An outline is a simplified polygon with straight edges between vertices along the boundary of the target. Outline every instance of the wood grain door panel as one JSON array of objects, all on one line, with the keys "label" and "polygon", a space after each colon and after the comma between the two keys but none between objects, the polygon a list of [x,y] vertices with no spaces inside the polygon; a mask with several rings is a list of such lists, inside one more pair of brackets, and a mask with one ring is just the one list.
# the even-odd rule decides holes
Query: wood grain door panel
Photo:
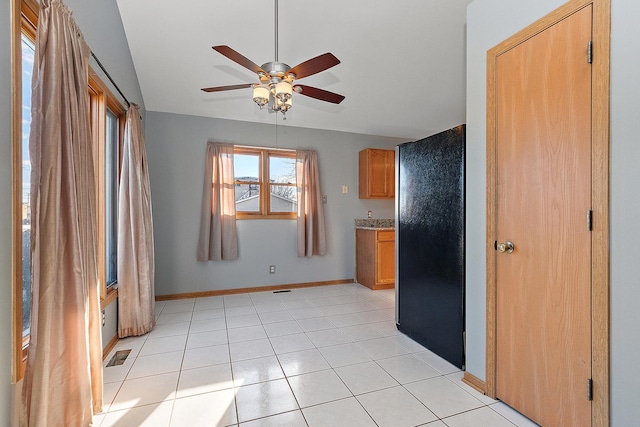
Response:
[{"label": "wood grain door panel", "polygon": [[591,376],[591,236],[585,217],[591,208],[591,67],[587,60],[587,47],[591,39],[592,11],[589,5],[499,56],[496,63],[497,185],[497,205],[496,228],[498,242],[511,241],[516,247],[512,254],[500,253],[496,259],[496,317],[496,396],[544,426],[585,426],[591,424],[591,404],[587,397],[587,381]]},{"label": "wood grain door panel", "polygon": [[395,281],[395,240],[387,239],[381,239],[380,236],[377,242],[377,267],[376,271],[377,277],[376,283],[393,284]]}]

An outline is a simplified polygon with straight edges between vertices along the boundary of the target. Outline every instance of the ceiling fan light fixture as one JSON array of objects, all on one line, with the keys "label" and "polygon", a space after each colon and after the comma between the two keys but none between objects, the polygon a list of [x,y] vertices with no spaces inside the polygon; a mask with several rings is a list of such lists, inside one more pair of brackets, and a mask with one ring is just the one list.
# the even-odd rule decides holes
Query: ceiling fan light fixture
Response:
[{"label": "ceiling fan light fixture", "polygon": [[290,82],[285,81],[281,81],[276,84],[275,89],[275,97],[279,100],[284,103],[291,98],[292,94],[292,86]]},{"label": "ceiling fan light fixture", "polygon": [[261,85],[255,85],[253,91],[253,100],[261,109],[268,103],[269,99],[269,88]]},{"label": "ceiling fan light fixture", "polygon": [[292,98],[288,98],[284,103],[280,102],[279,104],[279,108],[283,113],[289,110],[292,106]]},{"label": "ceiling fan light fixture", "polygon": [[286,113],[292,106],[292,98],[288,98],[285,102],[276,97],[275,99],[274,97],[274,102],[271,107],[274,111],[282,113],[284,117],[283,120],[286,120]]}]

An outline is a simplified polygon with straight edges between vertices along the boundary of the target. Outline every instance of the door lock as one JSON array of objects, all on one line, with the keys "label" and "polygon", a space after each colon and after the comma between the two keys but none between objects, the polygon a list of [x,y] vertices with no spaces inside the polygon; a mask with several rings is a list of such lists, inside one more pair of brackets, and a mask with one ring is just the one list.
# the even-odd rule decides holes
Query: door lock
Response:
[{"label": "door lock", "polygon": [[513,243],[509,241],[501,243],[497,244],[496,248],[499,252],[504,253],[510,254],[514,251],[514,247],[515,248]]}]

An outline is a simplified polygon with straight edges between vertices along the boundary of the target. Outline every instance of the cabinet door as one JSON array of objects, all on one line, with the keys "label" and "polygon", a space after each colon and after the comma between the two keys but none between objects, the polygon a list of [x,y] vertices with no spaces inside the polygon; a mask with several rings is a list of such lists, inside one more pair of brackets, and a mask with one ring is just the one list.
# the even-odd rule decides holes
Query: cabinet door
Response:
[{"label": "cabinet door", "polygon": [[356,229],[356,281],[361,284],[373,289],[375,285],[375,268],[376,259],[375,255],[376,245],[376,238],[375,231],[370,230]]},{"label": "cabinet door", "polygon": [[376,149],[364,149],[359,154],[359,198],[394,198],[395,192],[395,187],[394,183],[395,177],[395,152],[392,150]]},{"label": "cabinet door", "polygon": [[387,166],[387,150],[370,150],[368,155],[369,157],[369,184],[368,193],[370,197],[387,197],[388,193],[387,184],[388,177]]},{"label": "cabinet door", "polygon": [[389,284],[395,282],[395,233],[392,231],[379,231],[378,234],[377,243],[376,284]]}]

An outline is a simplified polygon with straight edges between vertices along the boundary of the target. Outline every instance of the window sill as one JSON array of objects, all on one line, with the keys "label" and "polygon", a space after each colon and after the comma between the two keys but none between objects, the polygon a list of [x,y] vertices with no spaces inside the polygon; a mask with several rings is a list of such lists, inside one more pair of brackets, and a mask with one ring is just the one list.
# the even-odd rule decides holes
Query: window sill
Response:
[{"label": "window sill", "polygon": [[298,217],[294,214],[282,213],[284,214],[272,214],[268,215],[252,214],[236,214],[236,220],[294,220]]},{"label": "window sill", "polygon": [[114,285],[107,289],[107,293],[103,299],[102,298],[100,303],[101,307],[101,310],[107,307],[108,306],[117,299],[118,295],[118,291],[117,286]]}]

